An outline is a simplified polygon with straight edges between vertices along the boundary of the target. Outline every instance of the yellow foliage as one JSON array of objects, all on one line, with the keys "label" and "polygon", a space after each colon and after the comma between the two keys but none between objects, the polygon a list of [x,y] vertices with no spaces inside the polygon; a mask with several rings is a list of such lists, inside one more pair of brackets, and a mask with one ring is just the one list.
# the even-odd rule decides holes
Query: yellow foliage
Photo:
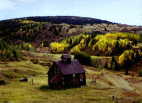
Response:
[{"label": "yellow foliage", "polygon": [[32,45],[33,44],[28,43],[24,43],[21,45],[21,49],[30,50],[34,48]]},{"label": "yellow foliage", "polygon": [[124,64],[133,60],[135,56],[135,54],[133,50],[125,50],[119,57],[119,63],[120,65],[124,65]]},{"label": "yellow foliage", "polygon": [[108,33],[104,36],[107,38],[118,39],[126,39],[139,41],[141,39],[140,35],[139,35],[132,33],[122,33],[119,32],[115,33]]},{"label": "yellow foliage", "polygon": [[71,49],[70,52],[73,53],[79,53],[81,48],[80,49],[80,45],[77,45]]},{"label": "yellow foliage", "polygon": [[107,54],[111,54],[113,49],[115,49],[115,48],[117,41],[118,40],[108,39],[103,39],[99,40],[93,47],[94,52],[95,51],[99,51]]},{"label": "yellow foliage", "polygon": [[132,44],[132,41],[131,41],[127,39],[121,39],[117,42],[119,42],[119,46],[122,48],[124,48],[130,44]]},{"label": "yellow foliage", "polygon": [[97,35],[95,38],[96,41],[98,41],[105,38],[105,36],[103,35]]},{"label": "yellow foliage", "polygon": [[35,21],[29,20],[19,20],[20,23],[25,24],[36,23]]},{"label": "yellow foliage", "polygon": [[[92,50],[89,52],[99,55],[103,55],[108,56],[115,55],[121,53],[125,50],[127,49],[131,49],[132,46],[136,44],[137,44],[138,41],[140,41],[140,36],[136,34],[130,33],[121,33],[117,32],[119,33],[110,33],[99,35],[95,35],[81,34],[77,36],[72,36],[65,39],[59,43],[56,42],[55,45],[53,42],[53,46],[51,43],[52,50],[54,50],[56,52],[64,51],[64,50],[67,46],[69,51],[70,50],[71,53],[78,52],[80,52],[82,50]],[[67,44],[69,45],[64,45]]]},{"label": "yellow foliage", "polygon": [[63,52],[65,49],[66,48],[70,45],[69,44],[63,43],[54,42],[50,44],[50,47],[53,52]]},{"label": "yellow foliage", "polygon": [[85,40],[86,39],[82,39],[80,42],[80,48],[85,48],[85,43],[86,45]]}]

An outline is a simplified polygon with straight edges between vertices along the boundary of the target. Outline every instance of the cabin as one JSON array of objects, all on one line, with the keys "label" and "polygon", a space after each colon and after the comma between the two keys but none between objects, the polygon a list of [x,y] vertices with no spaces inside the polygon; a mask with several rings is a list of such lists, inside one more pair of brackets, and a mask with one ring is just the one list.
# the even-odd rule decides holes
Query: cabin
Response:
[{"label": "cabin", "polygon": [[79,60],[74,60],[74,59],[72,60],[70,55],[68,54],[64,54],[61,56],[61,60],[54,62],[50,69],[49,68],[48,75],[48,82],[49,88],[54,89],[60,89],[73,88],[80,87],[86,85],[86,80],[85,71],[83,67],[78,61]]}]

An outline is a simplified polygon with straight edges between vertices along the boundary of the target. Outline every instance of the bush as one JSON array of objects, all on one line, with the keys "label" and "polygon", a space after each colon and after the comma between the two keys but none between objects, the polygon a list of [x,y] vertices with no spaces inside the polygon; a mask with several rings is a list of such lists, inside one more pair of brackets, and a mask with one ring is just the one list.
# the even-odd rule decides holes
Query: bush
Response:
[{"label": "bush", "polygon": [[11,50],[13,54],[13,58],[16,60],[19,60],[22,56],[20,50],[15,47],[14,46],[12,50]]},{"label": "bush", "polygon": [[115,69],[116,68],[116,64],[113,58],[112,60],[112,57],[107,57],[103,56],[105,57],[97,56],[91,56],[91,65],[98,68],[102,68]]},{"label": "bush", "polygon": [[122,48],[127,48],[131,46],[132,46],[132,41],[131,41],[127,39],[121,39],[117,42],[119,43],[119,47]]},{"label": "bush", "polygon": [[18,46],[14,46],[9,44],[6,42],[2,40],[0,42],[0,59],[5,60],[19,60],[22,56],[20,52],[20,50]]},{"label": "bush", "polygon": [[81,64],[90,65],[91,65],[91,59],[90,55],[86,54],[88,53],[82,52],[78,52],[80,53],[76,53],[74,56],[75,59],[78,59]]},{"label": "bush", "polygon": [[97,35],[95,38],[96,41],[98,41],[102,39],[105,39],[105,36],[103,35]]},{"label": "bush", "polygon": [[34,51],[36,49],[31,45],[33,44],[28,43],[24,43],[20,45],[19,44],[19,48],[23,50]]},{"label": "bush", "polygon": [[117,32],[119,33],[108,33],[104,35],[97,35],[81,34],[77,36],[73,36],[66,38],[60,42],[51,43],[50,46],[52,51],[57,52],[61,52],[65,50],[66,49],[72,53],[76,53],[82,51],[80,50],[85,50],[85,52],[88,52],[89,50],[89,54],[95,55],[106,56],[117,56],[124,52],[126,50],[130,49],[135,45],[141,40],[140,35],[135,34],[131,33],[121,33]]},{"label": "bush", "polygon": [[79,53],[81,48],[80,49],[80,45],[77,45],[71,49],[70,52],[74,54]]},{"label": "bush", "polygon": [[135,52],[132,50],[125,50],[119,57],[119,64],[122,66],[130,64],[135,60]]},{"label": "bush", "polygon": [[[72,36],[67,38],[62,41],[61,42],[61,43],[65,43],[69,44],[69,48],[72,48],[77,45],[81,44],[82,45],[86,45],[87,40],[89,37],[90,36],[85,34],[81,34],[77,36]],[[89,39],[89,41],[90,41],[90,40]]]},{"label": "bush", "polygon": [[119,57],[119,65],[120,67],[124,67],[125,69],[125,73],[126,75],[130,74],[128,73],[129,69],[128,67],[129,67],[135,62],[136,62],[137,57],[135,52],[132,50],[125,50]]},{"label": "bush", "polygon": [[133,41],[140,41],[141,39],[140,35],[135,34],[131,33],[123,33],[117,32],[119,33],[107,33],[105,36],[105,37],[110,38],[117,39],[115,40],[123,39],[127,39]]},{"label": "bush", "polygon": [[54,42],[50,44],[50,49],[51,47],[52,52],[57,52],[58,53],[63,52],[67,47],[68,49],[69,44],[65,43],[62,43]]},{"label": "bush", "polygon": [[109,39],[101,39],[103,40],[99,40],[93,47],[93,50],[98,52],[98,50],[100,54],[103,55],[108,55],[108,56],[112,54],[115,50],[116,48],[117,40]]},{"label": "bush", "polygon": [[1,52],[0,58],[6,60],[20,60],[18,59],[22,58],[22,56],[19,49],[15,47],[11,46],[13,47],[6,49]]},{"label": "bush", "polygon": [[[109,34],[101,35],[97,35],[95,38],[95,39],[97,42],[92,46],[94,51],[99,51],[99,54],[102,55],[109,56],[115,54],[113,53],[117,54],[118,52],[118,54],[127,49],[130,49],[135,42],[135,41],[139,41],[140,40],[140,36],[136,35],[138,34],[124,33],[107,33]],[[90,44],[89,45],[90,47]]]},{"label": "bush", "polygon": [[141,76],[142,78],[142,70],[139,71],[139,76]]},{"label": "bush", "polygon": [[3,40],[0,40],[0,50],[3,50],[9,47],[9,45],[7,44],[8,43]]}]

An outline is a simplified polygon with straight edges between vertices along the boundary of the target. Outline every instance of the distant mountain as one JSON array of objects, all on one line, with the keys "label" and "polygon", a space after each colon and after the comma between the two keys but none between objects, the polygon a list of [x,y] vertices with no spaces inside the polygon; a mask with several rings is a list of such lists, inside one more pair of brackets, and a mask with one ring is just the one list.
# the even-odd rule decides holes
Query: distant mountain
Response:
[{"label": "distant mountain", "polygon": [[0,39],[2,39],[9,42],[10,43],[14,43],[29,42],[34,44],[37,46],[38,46],[42,43],[40,42],[44,42],[44,43],[47,47],[49,43],[53,41],[57,41],[61,40],[65,37],[71,36],[73,35],[77,35],[81,33],[90,33],[88,34],[97,33],[117,32],[126,32],[141,33],[142,31],[142,27],[140,26],[133,26],[120,24],[98,19],[85,17],[67,16],[39,16],[35,17],[28,17],[13,19],[6,20],[0,21]]},{"label": "distant mountain", "polygon": [[96,19],[94,18],[84,17],[70,16],[48,16],[42,17],[38,16],[40,17],[28,17],[23,19],[25,19],[41,22],[49,22],[59,24],[63,23],[68,24],[79,25],[94,24],[106,23],[107,24],[111,24],[113,23],[105,20]]}]

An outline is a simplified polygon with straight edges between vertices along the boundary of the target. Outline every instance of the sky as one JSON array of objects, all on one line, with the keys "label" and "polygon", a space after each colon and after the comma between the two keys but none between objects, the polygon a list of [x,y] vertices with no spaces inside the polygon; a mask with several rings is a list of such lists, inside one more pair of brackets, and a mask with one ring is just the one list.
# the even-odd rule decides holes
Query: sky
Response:
[{"label": "sky", "polygon": [[142,0],[0,0],[0,20],[10,19],[15,18],[33,16],[74,16],[91,17],[106,20],[118,23],[133,25],[141,25],[142,27]]}]

